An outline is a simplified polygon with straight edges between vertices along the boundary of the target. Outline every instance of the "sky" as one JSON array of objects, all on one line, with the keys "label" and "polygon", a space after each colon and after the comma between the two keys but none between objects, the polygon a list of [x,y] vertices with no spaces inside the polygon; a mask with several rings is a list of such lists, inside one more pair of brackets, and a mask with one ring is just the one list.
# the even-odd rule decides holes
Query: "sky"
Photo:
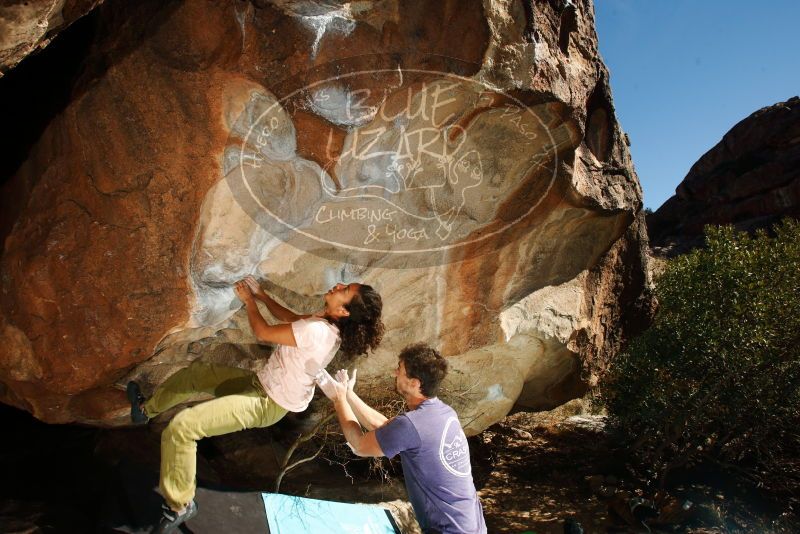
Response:
[{"label": "sky", "polygon": [[618,121],[631,140],[631,153],[644,193],[644,206],[655,210],[669,198],[695,162],[719,141],[730,128],[756,110],[800,94],[800,0],[595,0],[595,12],[600,51],[611,74],[610,83]]}]

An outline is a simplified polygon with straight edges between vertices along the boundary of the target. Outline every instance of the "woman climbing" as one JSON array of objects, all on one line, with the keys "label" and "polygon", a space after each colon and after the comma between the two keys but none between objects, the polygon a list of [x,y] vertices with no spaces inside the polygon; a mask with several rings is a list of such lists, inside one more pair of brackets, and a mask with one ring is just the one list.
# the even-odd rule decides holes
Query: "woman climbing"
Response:
[{"label": "woman climbing", "polygon": [[[335,285],[324,296],[324,310],[314,315],[299,315],[280,305],[267,295],[252,276],[235,283],[235,293],[245,306],[251,328],[258,340],[278,345],[264,369],[257,373],[246,370],[195,362],[171,376],[155,390],[149,399],[144,398],[137,383],[130,382],[127,389],[133,423],[145,423],[151,418],[202,393],[212,394],[216,398],[179,411],[162,433],[160,487],[165,503],[161,522],[154,532],[170,533],[197,513],[195,496],[196,442],[202,438],[273,425],[289,412],[300,412],[306,409],[314,394],[314,378],[318,371],[325,368],[339,349],[349,357],[376,349],[385,330],[381,320],[382,302],[380,295],[370,286],[356,283]],[[266,322],[255,303],[260,299],[283,324],[271,325]]]}]

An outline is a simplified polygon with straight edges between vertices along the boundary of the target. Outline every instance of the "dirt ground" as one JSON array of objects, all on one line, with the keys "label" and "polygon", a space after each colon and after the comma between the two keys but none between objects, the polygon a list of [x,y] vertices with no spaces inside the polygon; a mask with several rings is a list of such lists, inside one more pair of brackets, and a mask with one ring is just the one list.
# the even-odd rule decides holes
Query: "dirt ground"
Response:
[{"label": "dirt ground", "polygon": [[[565,522],[577,522],[585,533],[630,532],[681,532],[695,534],[730,533],[800,533],[800,522],[790,504],[776,502],[735,480],[718,473],[690,473],[660,496],[643,481],[635,479],[627,469],[627,459],[615,450],[615,444],[604,430],[602,416],[580,415],[570,417],[570,411],[580,412],[580,401],[557,412],[512,415],[471,440],[475,458],[473,471],[483,505],[489,532],[533,533],[538,534],[570,532],[576,534],[582,531],[569,526],[565,530]],[[650,500],[658,499],[660,506],[651,501],[659,517],[642,524],[631,512],[631,498]],[[646,505],[635,512],[647,512]]]},{"label": "dirt ground", "polygon": [[[553,413],[515,414],[470,439],[474,475],[490,533],[536,533],[677,532],[691,534],[779,534],[800,532],[800,521],[790,502],[778,502],[732,477],[713,471],[686,473],[648,510],[661,516],[659,525],[650,520],[646,527],[633,513],[648,512],[647,502],[631,511],[631,504],[656,498],[656,492],[630,473],[627,459],[604,429],[602,417],[590,415],[580,401],[573,401]],[[99,528],[114,510],[102,502],[128,502],[131,494],[156,498],[150,509],[158,510],[159,497],[151,490],[157,480],[160,436],[158,427],[110,431],[70,426],[45,425],[20,412],[7,408],[0,411],[7,433],[0,445],[0,467],[7,483],[0,485],[0,532],[95,532],[118,531]],[[405,498],[399,465],[383,465],[384,478],[354,461],[346,467],[353,475],[347,484],[342,466],[312,461],[290,474],[281,488],[283,493],[349,502],[388,503],[407,534],[414,533],[413,518]],[[271,456],[273,431],[253,430],[201,441],[198,453],[199,487],[228,499],[274,488],[272,475],[257,468]],[[580,527],[565,531],[565,521],[575,521]],[[244,533],[223,513],[221,517],[232,522],[231,531]]]},{"label": "dirt ground", "polygon": [[[576,518],[587,532],[602,532],[607,522],[607,507],[594,496],[584,478],[598,472],[597,463],[603,464],[603,443],[592,432],[574,428],[558,430],[556,426],[523,414],[508,418],[502,423],[484,432],[480,437],[484,444],[483,450],[475,451],[483,458],[488,459],[493,467],[479,493],[484,509],[488,530],[492,532],[534,532],[538,534],[564,532],[563,524],[566,518]],[[483,466],[475,466],[476,484],[487,475]],[[579,449],[580,455],[565,454],[564,446],[571,450]]]},{"label": "dirt ground", "polygon": [[[546,534],[669,532],[693,534],[779,534],[800,532],[800,520],[789,504],[776,502],[723,473],[708,471],[686,473],[664,492],[658,493],[629,470],[629,459],[605,429],[604,416],[591,414],[587,400],[575,400],[552,412],[520,413],[508,417],[470,440],[474,479],[481,499],[489,533]],[[400,465],[389,465],[383,460],[383,476],[367,475],[355,463],[348,466],[354,475],[352,486],[342,485],[342,469],[335,466],[326,477],[317,476],[316,485],[297,485],[301,477],[288,477],[285,492],[312,497],[351,502],[380,503],[392,509],[405,534],[419,534],[404,496]],[[645,514],[658,515],[643,524],[634,514]],[[646,501],[632,511],[630,505]],[[565,522],[573,524],[565,531]]]}]

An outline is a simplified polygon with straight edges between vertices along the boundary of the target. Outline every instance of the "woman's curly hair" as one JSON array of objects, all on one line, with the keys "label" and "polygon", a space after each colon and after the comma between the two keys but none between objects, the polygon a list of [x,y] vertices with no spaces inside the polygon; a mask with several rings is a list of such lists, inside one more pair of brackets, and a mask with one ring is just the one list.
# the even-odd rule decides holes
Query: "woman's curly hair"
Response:
[{"label": "woman's curly hair", "polygon": [[384,326],[381,320],[382,306],[381,296],[370,285],[360,284],[360,291],[354,295],[349,304],[344,305],[345,309],[349,312],[348,316],[339,318],[335,323],[339,329],[341,338],[340,350],[348,357],[364,354],[375,349],[381,342],[384,332]]}]

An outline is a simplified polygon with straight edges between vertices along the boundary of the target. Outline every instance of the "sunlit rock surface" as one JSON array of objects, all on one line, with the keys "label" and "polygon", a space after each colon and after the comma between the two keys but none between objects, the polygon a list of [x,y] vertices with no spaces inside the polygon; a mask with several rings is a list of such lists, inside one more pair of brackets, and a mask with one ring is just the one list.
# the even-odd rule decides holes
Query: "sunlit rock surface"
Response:
[{"label": "sunlit rock surface", "polygon": [[95,14],[102,23],[69,106],[52,120],[4,190],[26,192],[25,200],[3,201],[15,221],[3,246],[0,330],[0,398],[47,421],[126,425],[127,405],[121,387],[133,376],[148,390],[194,359],[252,368],[262,366],[272,349],[257,344],[230,284],[253,273],[280,300],[301,312],[319,309],[322,295],[334,282],[366,281],[382,293],[387,334],[377,353],[349,364],[359,368],[359,392],[379,406],[393,397],[392,373],[399,350],[410,342],[426,341],[441,349],[453,368],[441,396],[456,407],[468,433],[477,433],[515,409],[546,410],[578,396],[595,384],[626,338],[647,322],[650,311],[640,187],[611,100],[607,71],[598,54],[592,3],[535,2],[534,20],[527,20],[521,4],[496,1],[309,1],[208,2],[189,0],[176,3],[106,1]]}]

